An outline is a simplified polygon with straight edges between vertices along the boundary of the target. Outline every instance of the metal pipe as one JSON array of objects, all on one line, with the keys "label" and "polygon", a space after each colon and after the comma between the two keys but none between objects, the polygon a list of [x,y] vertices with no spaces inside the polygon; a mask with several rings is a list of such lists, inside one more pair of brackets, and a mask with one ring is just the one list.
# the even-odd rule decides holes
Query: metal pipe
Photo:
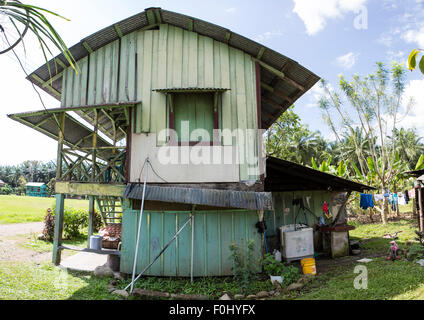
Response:
[{"label": "metal pipe", "polygon": [[194,214],[196,206],[194,204],[193,206],[191,216],[191,229],[192,233],[191,244],[191,283],[195,282],[194,281]]},{"label": "metal pipe", "polygon": [[139,246],[141,231],[142,221],[144,208],[144,204],[146,188],[148,175],[149,162],[149,158],[148,157],[145,161],[146,168],[146,172],[143,190],[142,202],[141,207],[139,223],[138,228],[138,232],[136,248],[134,260],[133,265],[133,269],[131,287],[130,294],[132,293],[134,288],[135,276],[137,264]]},{"label": "metal pipe", "polygon": [[[148,266],[138,275],[136,279],[131,282],[124,290],[127,290],[130,286],[133,288],[134,283],[153,265],[166,250],[170,245],[184,229],[189,223],[190,222],[192,218],[190,217],[177,233],[174,236],[162,250]],[[131,291],[130,293],[132,293],[132,289]]]}]

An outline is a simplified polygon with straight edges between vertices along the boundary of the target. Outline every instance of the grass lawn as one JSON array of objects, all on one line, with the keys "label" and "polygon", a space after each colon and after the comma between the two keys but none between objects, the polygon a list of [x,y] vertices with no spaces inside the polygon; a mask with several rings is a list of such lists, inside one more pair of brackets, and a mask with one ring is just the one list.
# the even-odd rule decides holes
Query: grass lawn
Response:
[{"label": "grass lawn", "polygon": [[[320,274],[300,292],[282,297],[284,299],[315,300],[366,300],[409,299],[424,299],[424,269],[416,263],[408,261],[404,258],[394,262],[385,260],[390,240],[381,238],[386,233],[392,233],[400,230],[404,231],[399,236],[398,244],[401,249],[407,249],[407,241],[414,241],[416,226],[416,220],[402,220],[389,223],[385,226],[378,224],[357,225],[355,230],[351,232],[351,239],[360,239],[362,250],[374,260],[367,264],[361,264],[355,261],[348,265],[338,266],[335,259],[335,268],[324,274]],[[359,265],[367,267],[368,277],[368,289],[358,290],[354,288],[354,280],[359,274],[354,274],[354,268]]]},{"label": "grass lawn", "polygon": [[[0,198],[0,224],[26,223],[33,222],[43,222],[47,209],[52,207],[55,202],[55,198],[40,198],[16,196],[2,196]],[[88,209],[88,200],[65,199],[65,206],[70,206],[77,209]]]}]

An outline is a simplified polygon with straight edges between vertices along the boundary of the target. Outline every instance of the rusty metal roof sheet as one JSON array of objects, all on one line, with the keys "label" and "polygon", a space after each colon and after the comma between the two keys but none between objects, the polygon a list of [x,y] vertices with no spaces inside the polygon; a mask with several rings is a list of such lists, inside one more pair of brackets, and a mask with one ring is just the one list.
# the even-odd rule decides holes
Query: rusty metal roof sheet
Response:
[{"label": "rusty metal roof sheet", "polygon": [[[161,24],[169,24],[207,36],[241,50],[255,57],[261,56],[261,61],[281,72],[302,86],[304,90],[291,86],[271,72],[262,67],[261,71],[262,81],[274,88],[278,87],[284,95],[289,96],[291,101],[286,101],[272,92],[262,89],[262,96],[269,99],[262,99],[262,106],[264,111],[262,115],[262,128],[267,129],[290,106],[313,86],[321,78],[316,75],[295,61],[250,39],[233,32],[226,28],[192,17],[158,8],[149,8],[142,12],[103,29],[85,38],[69,49],[76,61],[88,56],[89,52],[85,45],[89,46],[92,50],[96,50],[119,38],[118,30],[124,35],[146,27],[151,27]],[[55,80],[52,86],[43,84],[64,70],[63,66],[70,66],[62,53],[49,62],[50,70],[46,64],[34,71],[28,78],[32,82],[54,97],[60,99],[62,84],[61,78]]]},{"label": "rusty metal roof sheet", "polygon": [[[210,189],[176,187],[156,186],[147,185],[146,190],[145,200],[152,201],[157,201],[173,203],[178,203],[200,205],[225,208],[234,208],[254,210],[273,210],[272,197],[271,193],[263,192],[254,192]],[[128,184],[123,195],[124,198],[142,200],[143,192],[143,184]]]},{"label": "rusty metal roof sheet", "polygon": [[271,192],[294,191],[311,191],[315,190],[334,191],[355,191],[362,192],[365,190],[375,190],[374,187],[369,186],[320,171],[288,161],[269,156],[266,161],[265,191]]}]

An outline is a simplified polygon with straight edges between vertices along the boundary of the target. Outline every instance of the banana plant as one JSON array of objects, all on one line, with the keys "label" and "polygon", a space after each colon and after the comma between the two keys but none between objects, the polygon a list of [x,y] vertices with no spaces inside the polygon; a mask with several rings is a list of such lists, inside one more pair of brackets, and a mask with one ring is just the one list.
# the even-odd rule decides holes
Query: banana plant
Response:
[{"label": "banana plant", "polygon": [[[419,54],[419,53],[424,51],[423,49],[414,49],[410,54],[409,59],[408,57],[409,70],[412,71],[416,69],[417,65],[417,58]],[[420,60],[419,64],[418,65],[420,70],[424,75],[424,55],[423,55]]]}]

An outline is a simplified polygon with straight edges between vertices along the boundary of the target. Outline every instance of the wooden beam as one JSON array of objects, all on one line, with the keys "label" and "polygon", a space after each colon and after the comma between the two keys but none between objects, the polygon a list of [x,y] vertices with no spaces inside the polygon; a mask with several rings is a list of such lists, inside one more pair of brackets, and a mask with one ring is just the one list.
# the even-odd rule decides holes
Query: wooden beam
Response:
[{"label": "wooden beam", "polygon": [[188,31],[192,32],[194,29],[194,21],[193,19],[189,19]]},{"label": "wooden beam", "polygon": [[55,185],[55,192],[58,194],[68,194],[85,196],[107,196],[122,197],[126,187],[126,184],[115,184],[89,183],[65,182],[57,181]]},{"label": "wooden beam", "polygon": [[294,100],[283,93],[282,92],[275,89],[269,85],[266,84],[262,82],[261,85],[261,87],[270,92],[284,99],[290,103],[293,104],[294,102]]},{"label": "wooden beam", "polygon": [[51,86],[53,82],[63,76],[64,72],[65,71],[63,71],[59,73],[54,76],[50,79],[46,81],[42,84],[43,89],[44,88],[48,86]]},{"label": "wooden beam", "polygon": [[94,52],[87,42],[85,41],[83,41],[82,44],[86,50],[87,50],[89,54],[92,54]]},{"label": "wooden beam", "polygon": [[262,57],[266,49],[265,47],[262,47],[259,52],[257,56],[257,59],[260,60],[261,60]]},{"label": "wooden beam", "polygon": [[60,59],[59,58],[55,58],[55,62],[60,65],[63,69],[66,69],[67,67],[65,63]]},{"label": "wooden beam", "polygon": [[228,31],[226,34],[225,39],[226,39],[226,43],[228,44],[231,38],[232,34],[232,33]]},{"label": "wooden beam", "polygon": [[160,14],[160,9],[156,9],[154,10],[156,21],[158,24],[162,24],[162,18]]},{"label": "wooden beam", "polygon": [[[55,89],[52,86],[48,85],[45,88],[51,93],[58,99],[60,100],[61,98],[61,93],[60,93]],[[40,85],[42,85],[46,82],[45,81],[35,74],[32,74],[31,77],[38,82],[39,82]]]},{"label": "wooden beam", "polygon": [[150,9],[146,11],[146,13],[149,25],[153,25],[156,24],[156,20],[154,11],[153,10],[155,9]]},{"label": "wooden beam", "polygon": [[266,97],[262,96],[262,101],[264,101],[264,102],[269,104],[276,108],[281,109],[285,107],[281,105],[270,99]]},{"label": "wooden beam", "polygon": [[114,27],[115,30],[119,38],[122,38],[123,36],[123,34],[119,26],[117,25],[119,24],[115,24]]},{"label": "wooden beam", "polygon": [[270,72],[277,76],[284,81],[285,81],[291,84],[291,85],[304,92],[305,91],[305,87],[299,84],[295,81],[286,76],[284,73],[269,65],[262,61],[255,58],[252,58],[253,60],[257,62],[264,68]]}]

